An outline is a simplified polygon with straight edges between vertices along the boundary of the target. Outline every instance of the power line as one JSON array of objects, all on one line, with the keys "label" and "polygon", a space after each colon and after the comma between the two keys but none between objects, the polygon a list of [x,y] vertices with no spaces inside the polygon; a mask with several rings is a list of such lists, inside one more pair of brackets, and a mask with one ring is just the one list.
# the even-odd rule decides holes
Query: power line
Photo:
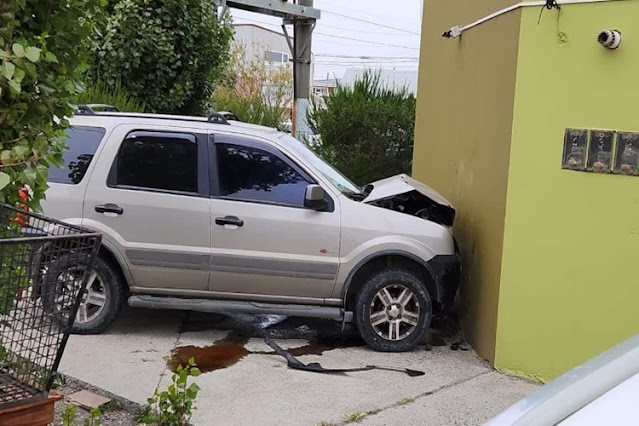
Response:
[{"label": "power line", "polygon": [[403,46],[399,45],[372,41],[368,40],[364,40],[353,38],[333,35],[324,33],[314,32],[314,36],[315,35],[330,37],[347,40],[355,41],[363,43],[373,44],[375,45],[386,46],[400,48],[414,50],[419,50],[419,48]]},{"label": "power line", "polygon": [[[354,32],[358,33],[379,35],[392,36],[403,36],[403,34],[392,33],[361,30],[342,27],[325,24],[321,20],[318,24],[323,28],[331,28],[350,32]],[[278,25],[262,21],[242,17],[238,17],[238,19],[259,23],[280,28],[280,26]],[[410,35],[419,35],[421,34],[409,32]]]},{"label": "power line", "polygon": [[354,17],[326,10],[327,9],[322,9],[322,12],[325,13],[336,16],[338,16],[356,21],[365,23],[377,26],[411,34],[416,35],[420,35],[420,33],[415,32],[395,27],[390,26],[383,24]]},{"label": "power line", "polygon": [[[341,27],[324,24],[324,23],[320,21],[321,27],[323,27],[337,29],[345,31],[361,33],[366,34],[382,35],[389,36],[406,36],[403,34],[392,33],[384,32],[368,31],[362,30],[352,29]],[[413,33],[409,33],[409,35],[421,35],[419,34]]]},{"label": "power line", "polygon": [[417,61],[420,59],[417,57],[395,56],[364,56],[344,55],[322,54],[314,54],[315,57],[335,58],[358,59],[378,59],[401,60],[412,60]]},{"label": "power line", "polygon": [[[328,34],[318,32],[314,32],[315,36],[316,35],[335,38],[342,39],[364,43],[383,46],[393,47],[405,49],[415,50],[419,50],[419,48],[411,47],[404,46],[400,45],[378,42],[353,38]],[[269,23],[263,21],[255,20],[247,18],[239,18],[246,21],[260,23],[266,25],[280,28],[278,25]]]}]

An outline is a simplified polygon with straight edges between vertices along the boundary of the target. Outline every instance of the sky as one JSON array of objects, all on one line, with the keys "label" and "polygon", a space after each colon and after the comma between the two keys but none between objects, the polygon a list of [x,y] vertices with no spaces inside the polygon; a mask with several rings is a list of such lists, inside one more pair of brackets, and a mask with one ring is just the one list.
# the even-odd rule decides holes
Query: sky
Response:
[{"label": "sky", "polygon": [[[322,10],[322,15],[315,28],[312,44],[312,50],[315,56],[315,78],[340,78],[346,69],[353,67],[394,68],[404,70],[416,70],[418,65],[421,19],[423,0],[397,0],[393,1],[375,0],[314,0],[314,7]],[[231,9],[234,23],[245,23],[258,25],[281,32],[281,19],[239,10]]]}]

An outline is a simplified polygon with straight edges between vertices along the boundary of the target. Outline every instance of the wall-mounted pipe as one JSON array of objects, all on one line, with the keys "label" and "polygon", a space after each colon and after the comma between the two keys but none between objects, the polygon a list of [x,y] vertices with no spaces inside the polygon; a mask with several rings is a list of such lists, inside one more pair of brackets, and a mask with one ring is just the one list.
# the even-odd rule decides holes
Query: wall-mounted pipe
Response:
[{"label": "wall-mounted pipe", "polygon": [[[460,36],[463,32],[492,19],[499,16],[522,7],[541,6],[547,6],[547,1],[524,1],[526,2],[521,2],[492,13],[467,25],[456,25],[445,31],[441,36],[448,38],[455,38]],[[555,3],[559,5],[569,4],[592,3],[611,1],[624,1],[622,0],[559,0]]]}]

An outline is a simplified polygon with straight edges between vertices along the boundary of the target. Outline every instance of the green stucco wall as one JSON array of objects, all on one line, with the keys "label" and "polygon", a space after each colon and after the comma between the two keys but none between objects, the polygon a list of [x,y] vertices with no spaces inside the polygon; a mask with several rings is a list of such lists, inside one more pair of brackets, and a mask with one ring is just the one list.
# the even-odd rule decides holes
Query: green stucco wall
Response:
[{"label": "green stucco wall", "polygon": [[[556,10],[545,11],[539,24],[539,7],[526,7],[522,12],[508,181],[495,362],[497,368],[546,380],[551,379],[609,347],[639,331],[639,177],[569,171],[560,168],[565,127],[639,131],[639,24],[639,0],[625,0],[600,3],[563,5],[558,22]],[[596,39],[598,31],[605,28],[619,29],[624,37],[619,50],[609,51],[598,45]],[[560,43],[557,30],[567,33],[567,44]],[[488,51],[499,47],[485,45],[480,47]]]},{"label": "green stucco wall", "polygon": [[464,329],[470,342],[481,356],[492,361],[494,356],[508,168],[514,98],[520,11],[513,12],[493,20],[490,25],[477,27],[459,39],[445,39],[440,35],[451,26],[472,21],[510,4],[509,0],[489,1],[465,0],[425,0],[422,34],[413,175],[438,190],[455,205],[458,212],[454,230],[462,252],[464,274],[461,290],[461,308]]}]

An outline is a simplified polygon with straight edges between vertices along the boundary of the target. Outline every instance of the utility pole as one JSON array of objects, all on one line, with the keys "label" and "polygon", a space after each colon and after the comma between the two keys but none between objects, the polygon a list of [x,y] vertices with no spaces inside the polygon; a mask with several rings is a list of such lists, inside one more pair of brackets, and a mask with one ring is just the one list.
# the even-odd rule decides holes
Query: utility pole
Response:
[{"label": "utility pole", "polygon": [[[307,118],[307,113],[309,102],[311,80],[312,42],[312,33],[317,20],[322,16],[320,10],[313,8],[313,0],[299,0],[295,1],[281,0],[218,0],[216,6],[220,7],[219,17],[222,18],[229,8],[235,8],[261,14],[283,18],[282,28],[289,46],[294,65],[293,75],[294,79],[294,101],[292,115],[292,132],[294,136],[301,140],[310,133]],[[293,25],[293,32],[294,36],[292,41],[287,30],[286,25]]]},{"label": "utility pole", "polygon": [[[307,119],[307,113],[309,106],[309,101],[311,81],[311,70],[312,34],[315,24],[315,19],[293,19],[294,31],[294,53],[293,57],[294,61],[294,88],[293,121],[292,132],[298,140],[302,140],[309,135],[309,127]],[[298,0],[299,6],[313,7],[313,0]]]}]

